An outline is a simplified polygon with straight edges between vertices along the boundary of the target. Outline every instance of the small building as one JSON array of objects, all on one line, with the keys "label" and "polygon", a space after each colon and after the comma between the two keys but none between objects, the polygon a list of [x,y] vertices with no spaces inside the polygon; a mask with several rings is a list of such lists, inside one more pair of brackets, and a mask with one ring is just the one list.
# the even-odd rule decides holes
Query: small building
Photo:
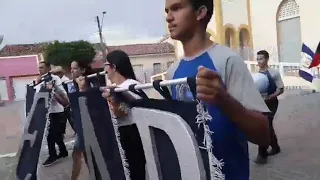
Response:
[{"label": "small building", "polygon": [[[176,60],[175,49],[173,45],[169,43],[165,42],[165,43],[141,44],[126,45],[118,46],[108,46],[107,52],[111,52],[115,50],[121,50],[125,52],[129,55],[132,64],[136,75],[140,82],[144,83],[146,82],[150,82],[150,76],[161,73],[167,70],[168,67]],[[97,51],[97,54],[94,60],[93,67],[97,68],[99,67],[103,67],[103,57],[101,51]],[[99,50],[99,44],[95,44],[95,48]]]},{"label": "small building", "polygon": [[38,66],[37,66],[39,58],[38,54],[42,52],[43,48],[40,44],[34,44],[30,45],[6,45],[0,52],[0,100],[15,100],[17,101],[25,99],[25,95],[26,91],[25,84],[29,83],[37,77],[38,71]]}]

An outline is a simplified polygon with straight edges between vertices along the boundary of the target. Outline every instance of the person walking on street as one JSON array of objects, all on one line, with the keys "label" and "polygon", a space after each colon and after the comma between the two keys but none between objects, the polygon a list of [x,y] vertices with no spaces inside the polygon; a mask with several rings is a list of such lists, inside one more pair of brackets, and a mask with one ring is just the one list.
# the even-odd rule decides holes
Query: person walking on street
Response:
[{"label": "person walking on street", "polygon": [[[62,82],[65,82],[70,80],[65,74],[65,73],[61,66],[58,66],[56,67],[52,70],[53,71],[51,72],[58,76],[59,76]],[[70,125],[74,132],[75,135],[76,133],[76,131],[74,125],[74,120],[72,119],[70,106],[66,106],[68,107],[65,107],[65,111],[64,111],[66,118],[68,121]]]},{"label": "person walking on street", "polygon": [[[48,130],[47,142],[48,144],[49,156],[47,160],[43,164],[43,166],[48,166],[52,165],[58,161],[59,159],[64,158],[68,156],[68,152],[64,143],[63,139],[64,139],[63,135],[65,130],[66,120],[64,113],[64,106],[68,106],[69,102],[66,92],[62,85],[61,79],[57,76],[49,73],[51,69],[48,63],[43,61],[39,63],[38,67],[40,76],[36,80],[37,85],[34,87],[37,93],[38,92],[45,88],[53,91],[53,97],[50,108],[48,109],[49,113],[49,118],[50,124]],[[57,144],[59,148],[59,153],[57,156],[57,152],[55,148],[55,144]],[[45,76],[48,75],[48,77]]]},{"label": "person walking on street", "polygon": [[284,91],[284,86],[280,73],[276,70],[268,66],[269,54],[266,50],[262,50],[257,53],[257,58],[259,69],[259,73],[261,73],[267,76],[269,81],[269,85],[267,91],[267,96],[264,97],[266,105],[267,105],[271,112],[268,116],[269,125],[270,133],[270,145],[272,149],[268,152],[268,147],[270,146],[259,146],[258,155],[255,161],[258,164],[263,164],[267,163],[267,160],[268,156],[274,155],[280,153],[280,147],[278,143],[277,137],[274,130],[273,121],[275,115],[277,111],[279,102],[278,100],[278,96],[282,94]]}]

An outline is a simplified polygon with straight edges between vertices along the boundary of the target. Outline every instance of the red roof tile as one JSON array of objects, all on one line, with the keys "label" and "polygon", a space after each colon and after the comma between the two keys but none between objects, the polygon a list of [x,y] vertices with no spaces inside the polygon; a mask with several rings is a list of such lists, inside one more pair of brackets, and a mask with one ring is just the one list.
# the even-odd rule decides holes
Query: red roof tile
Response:
[{"label": "red roof tile", "polygon": [[[128,55],[132,56],[139,55],[156,54],[169,53],[174,53],[174,46],[168,43],[156,43],[152,44],[135,44],[131,45],[113,46],[108,46],[108,51],[120,50],[125,51]],[[37,44],[26,44],[8,45],[4,46],[4,47],[0,52],[0,57],[15,56],[31,55],[35,55],[43,52],[48,43],[41,43]],[[99,44],[93,44],[94,48],[98,50],[99,48]]]},{"label": "red roof tile", "polygon": [[5,45],[0,51],[0,57],[17,56],[32,55],[36,55],[43,52],[48,43],[40,43],[38,44],[25,44],[9,45]]},{"label": "red roof tile", "polygon": [[[131,45],[113,46],[108,46],[107,48],[107,52],[111,52],[115,50],[121,50],[125,52],[130,56],[146,55],[159,54],[173,53],[176,51],[175,50],[174,46],[169,43],[155,43],[153,44],[135,44]],[[97,61],[102,60],[102,53],[100,50],[99,44],[94,44],[94,46],[97,51],[97,53],[94,59],[94,61]]]},{"label": "red roof tile", "polygon": [[129,55],[131,56],[138,55],[154,54],[173,53],[175,49],[174,46],[168,43],[157,43],[153,44],[137,44],[133,45],[115,46],[109,46],[108,48],[109,52],[115,50],[121,50],[125,52]]}]

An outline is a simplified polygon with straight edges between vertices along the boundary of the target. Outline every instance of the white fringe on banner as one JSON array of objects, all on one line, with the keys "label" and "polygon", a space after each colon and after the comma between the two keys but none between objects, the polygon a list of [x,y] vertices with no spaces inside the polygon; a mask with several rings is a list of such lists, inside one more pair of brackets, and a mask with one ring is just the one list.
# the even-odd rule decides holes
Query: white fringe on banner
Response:
[{"label": "white fringe on banner", "polygon": [[204,132],[204,136],[203,143],[204,147],[199,146],[201,147],[199,148],[205,149],[208,153],[209,162],[210,170],[210,179],[213,180],[225,180],[225,176],[222,172],[222,168],[224,164],[223,159],[219,160],[215,157],[212,151],[213,148],[212,141],[211,137],[214,132],[210,130],[208,123],[213,120],[212,116],[208,113],[208,110],[204,107],[203,103],[198,100],[197,109],[198,114],[196,117],[196,123],[198,124],[198,128],[200,128],[200,126],[203,126]]},{"label": "white fringe on banner", "polygon": [[[120,138],[119,125],[115,115],[114,115],[113,111],[109,108],[114,129],[119,150],[122,162],[122,163],[124,170],[126,180],[131,180],[130,175],[129,164],[128,164],[124,149],[123,148],[121,144]],[[126,113],[127,115],[128,109],[128,108],[124,103],[120,103],[120,109]]]}]

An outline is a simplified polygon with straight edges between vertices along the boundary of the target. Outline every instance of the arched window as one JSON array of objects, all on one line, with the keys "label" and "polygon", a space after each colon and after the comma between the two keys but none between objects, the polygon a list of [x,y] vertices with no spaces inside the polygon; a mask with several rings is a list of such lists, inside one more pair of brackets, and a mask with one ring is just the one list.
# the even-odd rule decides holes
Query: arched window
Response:
[{"label": "arched window", "polygon": [[242,28],[241,30],[240,28],[239,35],[239,53],[244,59],[245,60],[249,60],[250,58],[250,43],[249,45],[250,40],[250,36],[249,32],[246,28]]},{"label": "arched window", "polygon": [[278,9],[277,20],[277,27],[278,53],[280,62],[289,62],[296,63],[300,62],[301,57],[300,52],[301,54],[301,27],[300,20],[299,7],[295,0],[283,0],[280,4]]},{"label": "arched window", "polygon": [[300,16],[299,7],[295,0],[285,0],[280,4],[280,8],[278,14],[278,22],[281,21],[292,18],[298,17]]},{"label": "arched window", "polygon": [[231,48],[233,48],[234,43],[235,39],[234,34],[235,33],[233,29],[231,28],[226,28],[225,33],[225,45]]}]

